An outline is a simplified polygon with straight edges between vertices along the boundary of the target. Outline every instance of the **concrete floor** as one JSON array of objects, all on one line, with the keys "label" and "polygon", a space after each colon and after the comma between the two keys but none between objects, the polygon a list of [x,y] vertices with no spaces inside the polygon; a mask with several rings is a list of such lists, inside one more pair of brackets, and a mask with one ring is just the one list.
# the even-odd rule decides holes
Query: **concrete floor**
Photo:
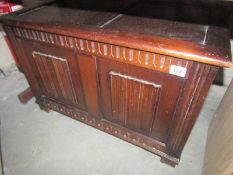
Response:
[{"label": "concrete floor", "polygon": [[66,174],[73,175],[131,175],[197,175],[201,175],[201,171],[205,146],[208,125],[227,87],[212,86],[205,104],[188,141],[183,152],[180,164],[175,168],[166,165],[161,163],[159,157],[151,153],[112,136],[98,130],[55,112],[48,113],[41,111],[35,103],[35,99],[31,100],[28,104],[24,105],[19,102],[16,95],[28,86],[23,75],[17,71],[5,78],[0,79],[0,107],[1,129],[1,140],[5,175],[62,175]]}]

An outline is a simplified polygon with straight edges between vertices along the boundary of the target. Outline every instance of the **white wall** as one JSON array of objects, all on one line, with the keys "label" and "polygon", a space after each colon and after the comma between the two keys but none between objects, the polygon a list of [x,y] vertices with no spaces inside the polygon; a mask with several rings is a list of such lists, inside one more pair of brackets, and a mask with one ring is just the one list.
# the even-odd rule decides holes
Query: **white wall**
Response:
[{"label": "white wall", "polygon": [[[0,69],[4,70],[2,71],[7,71],[12,65],[13,63],[14,65],[14,60],[12,55],[5,40],[3,35],[4,33],[3,31],[0,31]],[[1,30],[1,26],[0,29]]]},{"label": "white wall", "polygon": [[[224,85],[229,85],[233,77],[233,68],[225,68],[224,71]],[[233,55],[233,40],[231,40],[231,47],[232,57]]]}]

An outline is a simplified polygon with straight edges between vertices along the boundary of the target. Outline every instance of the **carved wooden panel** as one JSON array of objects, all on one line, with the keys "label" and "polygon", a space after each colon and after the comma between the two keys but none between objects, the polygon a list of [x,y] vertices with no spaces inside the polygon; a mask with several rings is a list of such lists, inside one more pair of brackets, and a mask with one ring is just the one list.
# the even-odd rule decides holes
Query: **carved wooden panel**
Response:
[{"label": "carved wooden panel", "polygon": [[85,105],[83,96],[83,92],[79,72],[78,63],[75,57],[79,57],[74,53],[69,51],[63,50],[57,51],[57,49],[45,45],[43,46],[36,43],[30,43],[23,41],[22,44],[27,48],[26,52],[29,59],[32,67],[34,71],[35,76],[39,84],[41,92],[41,97],[45,96],[52,99],[57,100],[61,102],[80,107],[81,109],[85,109]]},{"label": "carved wooden panel", "polygon": [[179,93],[182,88],[184,82],[182,78],[173,77],[166,74],[132,66],[102,59],[98,59],[98,65],[97,63],[100,85],[100,97],[101,109],[104,119],[121,125],[132,130],[137,131],[153,138],[165,144],[169,133],[169,127],[176,109],[176,105],[179,98]]},{"label": "carved wooden panel", "polygon": [[67,64],[67,60],[64,58],[59,57],[39,52],[33,50],[32,55],[36,64],[37,69],[39,73],[39,75],[42,81],[40,83],[43,88],[42,88],[44,95],[50,97],[56,100],[59,96],[63,101],[69,101],[74,104],[78,104],[77,98],[75,94],[73,85],[71,79],[71,75],[69,68]]},{"label": "carved wooden panel", "polygon": [[148,134],[151,130],[156,112],[157,106],[159,100],[161,85],[155,84],[155,83],[139,79],[129,76],[114,72],[110,72],[111,88],[111,95],[112,115],[111,119],[120,123],[125,126]]}]

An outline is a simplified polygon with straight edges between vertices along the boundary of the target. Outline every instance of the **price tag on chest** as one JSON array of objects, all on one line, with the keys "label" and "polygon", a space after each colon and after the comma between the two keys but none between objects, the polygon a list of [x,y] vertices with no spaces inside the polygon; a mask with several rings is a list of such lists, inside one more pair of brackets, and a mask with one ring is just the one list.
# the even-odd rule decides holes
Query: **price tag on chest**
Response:
[{"label": "price tag on chest", "polygon": [[170,68],[169,72],[170,74],[182,77],[185,77],[187,69],[183,67],[174,65],[171,65]]}]

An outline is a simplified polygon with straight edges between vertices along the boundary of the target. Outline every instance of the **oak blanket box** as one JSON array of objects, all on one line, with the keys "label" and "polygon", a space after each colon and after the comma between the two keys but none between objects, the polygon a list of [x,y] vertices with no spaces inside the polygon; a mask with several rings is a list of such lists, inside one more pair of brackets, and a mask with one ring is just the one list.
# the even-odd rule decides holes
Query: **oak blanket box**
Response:
[{"label": "oak blanket box", "polygon": [[178,164],[183,149],[199,113],[210,86],[219,67],[232,67],[228,31],[224,28],[191,24],[125,15],[117,12],[108,12],[67,8],[62,7],[56,4],[50,3],[27,9],[7,16],[1,19],[3,26],[22,67],[36,101],[43,110],[53,110],[75,119],[133,144],[160,156],[162,161],[173,166]]}]

